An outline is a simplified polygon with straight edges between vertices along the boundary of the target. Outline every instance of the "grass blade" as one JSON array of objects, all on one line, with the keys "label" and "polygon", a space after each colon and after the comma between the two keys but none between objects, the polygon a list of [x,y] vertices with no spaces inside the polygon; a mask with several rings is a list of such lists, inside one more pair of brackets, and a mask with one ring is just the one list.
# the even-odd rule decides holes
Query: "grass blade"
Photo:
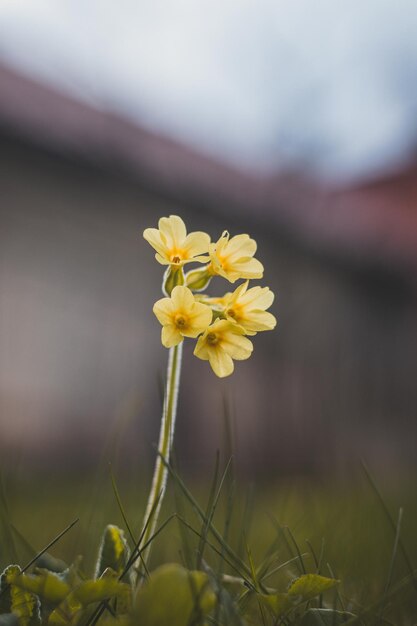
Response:
[{"label": "grass blade", "polygon": [[206,520],[202,523],[201,536],[197,550],[196,569],[200,569],[203,558],[206,537],[209,530],[209,520],[213,520],[216,505],[215,500],[219,469],[219,453],[217,450],[216,457],[215,467],[206,510]]},{"label": "grass blade", "polygon": [[388,592],[391,585],[393,572],[396,556],[398,551],[398,547],[400,538],[401,526],[403,513],[403,509],[400,507],[398,515],[397,526],[395,538],[390,563],[387,579],[381,603],[381,608],[379,618],[382,621],[383,612],[385,607],[385,600]]},{"label": "grass blade", "polygon": [[[390,526],[395,535],[397,532],[397,526],[391,515],[389,510],[382,496],[366,464],[362,460],[362,467],[369,482],[380,503]],[[402,555],[405,563],[409,571],[415,591],[417,592],[417,580],[414,568],[400,537],[398,540],[398,549]]]},{"label": "grass blade", "polygon": [[[167,468],[173,478],[177,483],[201,520],[204,521],[207,519],[203,510],[189,491],[182,480],[169,463],[161,456],[162,461]],[[248,567],[229,545],[225,542],[223,538],[212,522],[209,522],[209,529],[220,545],[224,548],[225,552],[246,574],[246,576],[250,577],[250,570]]]},{"label": "grass blade", "polygon": [[111,481],[114,494],[121,514],[127,530],[132,541],[132,545],[136,545],[136,540],[134,536],[129,523],[123,506],[121,500],[113,472],[111,464],[109,464],[109,468]]}]

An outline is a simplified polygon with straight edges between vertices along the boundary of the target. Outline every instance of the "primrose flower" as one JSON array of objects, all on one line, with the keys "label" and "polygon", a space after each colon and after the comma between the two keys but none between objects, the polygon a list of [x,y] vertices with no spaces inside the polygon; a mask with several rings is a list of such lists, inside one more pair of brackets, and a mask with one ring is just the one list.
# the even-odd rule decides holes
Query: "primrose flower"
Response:
[{"label": "primrose flower", "polygon": [[216,243],[212,243],[209,247],[210,261],[208,268],[209,273],[222,276],[233,283],[240,278],[249,279],[255,279],[262,278],[263,274],[263,266],[258,259],[253,258],[257,248],[257,243],[246,234],[241,234],[230,238],[228,231],[224,231],[222,235]]},{"label": "primrose flower", "polygon": [[171,297],[163,298],[157,301],[153,307],[153,311],[159,321],[162,325],[161,338],[162,344],[168,348],[175,346],[182,342],[184,337],[190,337],[195,338],[207,329],[212,320],[212,311],[210,307],[196,301],[191,291],[187,287],[181,286],[177,286],[172,290]]},{"label": "primrose flower", "polygon": [[187,234],[185,225],[183,221],[179,216],[173,215],[161,218],[158,223],[158,229],[154,228],[149,228],[145,229],[143,236],[156,251],[155,259],[163,265],[170,265],[177,268],[189,262],[207,262],[209,257],[200,255],[207,255],[210,242],[210,238],[208,234],[198,231]]},{"label": "primrose flower", "polygon": [[254,335],[260,331],[271,330],[275,327],[277,322],[275,316],[265,310],[272,305],[274,298],[274,293],[267,287],[262,288],[258,286],[248,289],[248,280],[237,288],[233,293],[227,294],[222,300],[225,315],[227,319],[232,320],[244,328],[246,335]]},{"label": "primrose flower", "polygon": [[225,377],[233,373],[234,367],[233,359],[238,360],[244,360],[250,357],[253,347],[251,341],[245,337],[245,330],[234,322],[218,319],[212,325],[208,327],[204,333],[198,340],[194,351],[194,355],[203,360],[208,360],[215,374],[219,377]]}]

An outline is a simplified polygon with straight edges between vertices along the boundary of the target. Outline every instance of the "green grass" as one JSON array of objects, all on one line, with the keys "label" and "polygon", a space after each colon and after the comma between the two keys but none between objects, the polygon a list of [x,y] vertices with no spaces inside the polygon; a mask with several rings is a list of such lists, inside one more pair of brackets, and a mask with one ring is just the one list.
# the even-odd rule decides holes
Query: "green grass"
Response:
[{"label": "green grass", "polygon": [[[294,479],[267,485],[236,485],[228,474],[219,490],[220,475],[218,471],[216,484],[186,484],[202,511],[200,517],[177,481],[171,480],[160,522],[176,514],[153,542],[151,569],[165,562],[180,562],[191,568],[207,563],[216,571],[223,556],[223,572],[236,576],[246,575],[245,568],[266,575],[265,585],[284,592],[291,579],[306,571],[313,572],[319,568],[322,575],[339,578],[341,583],[336,601],[339,607],[356,612],[382,602],[374,611],[375,616],[381,613],[394,624],[414,624],[417,613],[417,592],[411,582],[396,590],[413,567],[417,569],[417,534],[415,530],[417,515],[417,483],[402,481],[400,485],[392,484],[379,493],[365,473],[359,471],[352,481]],[[79,553],[84,556],[83,569],[89,576],[93,572],[100,537],[106,524],[112,523],[127,529],[109,475],[100,473],[70,479],[66,476],[6,477],[1,513],[1,567],[17,560],[22,566],[74,520],[80,520],[49,551],[70,564]],[[134,537],[139,537],[147,491],[125,475],[115,478],[125,515]],[[397,524],[400,506],[403,510],[400,529]],[[217,529],[220,539],[214,533],[213,526]]]}]

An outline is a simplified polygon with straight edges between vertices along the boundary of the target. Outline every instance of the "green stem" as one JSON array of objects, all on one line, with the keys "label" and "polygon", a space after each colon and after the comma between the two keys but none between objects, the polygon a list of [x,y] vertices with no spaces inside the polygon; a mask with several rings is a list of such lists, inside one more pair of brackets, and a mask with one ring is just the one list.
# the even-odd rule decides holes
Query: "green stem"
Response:
[{"label": "green stem", "polygon": [[[144,518],[144,529],[141,544],[146,544],[155,531],[163,498],[165,492],[168,474],[168,469],[161,459],[161,455],[169,463],[171,453],[175,426],[182,356],[182,342],[169,350],[166,388],[165,392],[158,447],[158,456],[156,460],[152,483]],[[143,552],[135,564],[140,575],[147,566],[151,544]]]}]

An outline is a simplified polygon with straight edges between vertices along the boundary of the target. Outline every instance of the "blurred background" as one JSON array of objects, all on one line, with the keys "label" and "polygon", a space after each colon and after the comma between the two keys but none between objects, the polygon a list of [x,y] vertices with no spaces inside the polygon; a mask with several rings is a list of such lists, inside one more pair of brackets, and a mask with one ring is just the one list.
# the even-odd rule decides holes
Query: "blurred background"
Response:
[{"label": "blurred background", "polygon": [[221,381],[186,346],[176,438],[177,454],[184,469],[204,477],[219,447],[225,457],[233,450],[237,471],[246,478],[349,476],[362,458],[391,480],[412,477],[417,467],[417,39],[417,5],[410,0],[343,3],[325,0],[293,2],[211,2],[109,1],[0,0],[0,455],[2,467],[26,476],[76,468],[82,474],[109,460],[133,479],[149,480],[157,437],[167,353],[160,343],[160,329],[151,308],[160,295],[161,269],[142,235],[143,228],[155,226],[160,215],[181,214],[190,230],[207,230],[215,240],[225,228],[233,234],[248,232],[258,241],[258,256],[266,268],[263,282],[277,294],[272,310],[279,320],[277,331],[256,336],[253,358],[237,364],[234,376]]}]

